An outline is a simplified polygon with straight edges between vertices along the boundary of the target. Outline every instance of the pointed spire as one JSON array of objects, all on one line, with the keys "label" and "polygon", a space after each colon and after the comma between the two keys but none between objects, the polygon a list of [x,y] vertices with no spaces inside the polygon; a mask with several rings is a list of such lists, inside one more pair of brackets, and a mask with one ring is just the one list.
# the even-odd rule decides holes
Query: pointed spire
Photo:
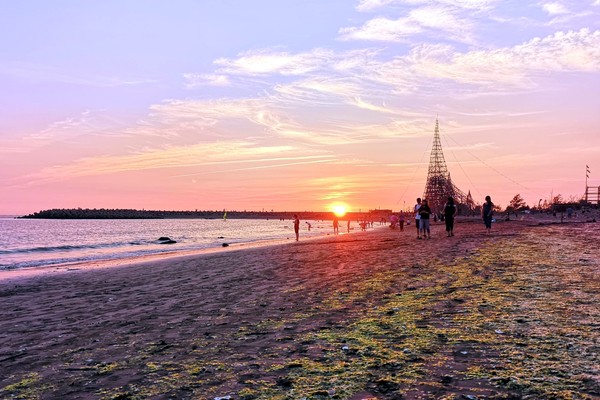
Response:
[{"label": "pointed spire", "polygon": [[423,198],[427,199],[431,209],[435,212],[441,211],[448,197],[452,196],[457,203],[465,203],[466,199],[466,195],[462,192],[452,183],[450,175],[447,168],[441,144],[439,129],[439,121],[437,117],[436,119],[433,142],[430,158],[427,181]]}]

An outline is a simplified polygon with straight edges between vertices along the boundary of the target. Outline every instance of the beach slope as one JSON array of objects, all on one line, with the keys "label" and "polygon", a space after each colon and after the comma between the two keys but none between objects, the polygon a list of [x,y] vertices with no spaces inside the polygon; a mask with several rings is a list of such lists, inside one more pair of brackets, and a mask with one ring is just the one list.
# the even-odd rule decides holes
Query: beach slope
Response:
[{"label": "beach slope", "polygon": [[171,259],[119,267],[34,276],[0,282],[0,397],[54,399],[322,399],[515,398],[595,399],[600,397],[600,256],[600,223],[536,224],[513,221],[495,224],[492,235],[485,235],[481,223],[457,223],[456,236],[447,239],[442,225],[434,226],[432,240],[416,240],[412,226],[402,231],[384,229],[274,246]]}]

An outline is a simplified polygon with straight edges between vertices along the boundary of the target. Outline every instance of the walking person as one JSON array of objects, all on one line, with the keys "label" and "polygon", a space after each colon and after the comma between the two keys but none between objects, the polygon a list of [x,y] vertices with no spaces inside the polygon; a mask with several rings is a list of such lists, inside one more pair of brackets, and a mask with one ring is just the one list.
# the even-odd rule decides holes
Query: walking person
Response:
[{"label": "walking person", "polygon": [[419,213],[419,209],[421,208],[421,198],[416,198],[417,203],[414,207],[415,217],[415,224],[417,231],[417,239],[421,239],[421,232],[420,221],[421,217]]},{"label": "walking person", "polygon": [[339,221],[337,216],[334,216],[333,223],[334,234],[336,235],[339,234]]},{"label": "walking person", "polygon": [[491,200],[491,198],[489,195],[485,197],[485,202],[482,207],[482,216],[485,226],[487,235],[491,233],[491,228],[493,212],[494,205]]},{"label": "walking person", "polygon": [[427,200],[424,199],[419,210],[421,230],[423,238],[431,239],[430,228],[430,220],[431,210],[428,204]]},{"label": "walking person", "polygon": [[446,227],[447,237],[454,236],[453,230],[454,226],[454,221],[456,214],[457,216],[458,209],[452,197],[448,197],[446,205],[445,205],[443,214]]}]

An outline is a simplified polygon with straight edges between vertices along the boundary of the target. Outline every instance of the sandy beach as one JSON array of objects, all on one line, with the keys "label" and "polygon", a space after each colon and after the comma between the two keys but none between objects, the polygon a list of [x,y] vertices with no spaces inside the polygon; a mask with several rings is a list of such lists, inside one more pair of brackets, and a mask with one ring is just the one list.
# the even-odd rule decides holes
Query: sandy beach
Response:
[{"label": "sandy beach", "polygon": [[0,280],[0,398],[36,399],[522,399],[600,399],[600,223],[528,220],[495,223],[490,236],[479,221],[457,223],[455,237],[447,238],[442,224],[434,225],[432,240],[417,240],[413,225],[403,231],[384,229],[285,244],[166,259],[108,268],[85,269]]}]

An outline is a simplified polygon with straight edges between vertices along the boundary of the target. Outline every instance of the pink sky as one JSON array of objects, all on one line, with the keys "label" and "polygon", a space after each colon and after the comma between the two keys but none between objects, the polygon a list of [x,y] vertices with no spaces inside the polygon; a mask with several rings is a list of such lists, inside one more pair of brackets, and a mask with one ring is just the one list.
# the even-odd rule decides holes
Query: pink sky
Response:
[{"label": "pink sky", "polygon": [[410,207],[424,189],[436,117],[439,121],[445,158],[455,184],[480,202],[488,194],[503,207],[519,192],[531,206],[554,195],[579,199],[584,193],[586,164],[591,171],[589,185],[600,186],[600,1],[378,0],[314,2],[248,1],[145,3],[112,0],[97,2],[41,1],[5,2],[0,7],[0,153],[1,215],[20,215],[51,208],[121,208],[187,210],[326,210],[338,202],[347,204],[351,211]]}]

